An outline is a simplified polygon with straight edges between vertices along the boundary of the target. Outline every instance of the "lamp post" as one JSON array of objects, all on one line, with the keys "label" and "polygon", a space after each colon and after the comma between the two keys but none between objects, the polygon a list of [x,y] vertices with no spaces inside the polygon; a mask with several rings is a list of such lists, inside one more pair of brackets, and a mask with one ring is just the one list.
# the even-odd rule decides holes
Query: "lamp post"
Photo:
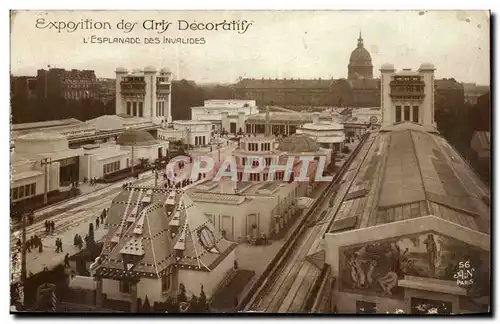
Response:
[{"label": "lamp post", "polygon": [[218,160],[220,163],[221,159],[220,144],[220,131],[218,134],[217,144],[218,156]]},{"label": "lamp post", "polygon": [[45,206],[48,202],[48,196],[47,198],[48,190],[48,164],[49,166],[52,162],[50,157],[44,157],[46,158],[42,158],[41,163],[42,166],[44,166],[44,204]]},{"label": "lamp post", "polygon": [[22,219],[22,233],[21,260],[21,280],[23,287],[27,277],[26,270],[26,222],[26,218],[27,214],[23,212]]}]

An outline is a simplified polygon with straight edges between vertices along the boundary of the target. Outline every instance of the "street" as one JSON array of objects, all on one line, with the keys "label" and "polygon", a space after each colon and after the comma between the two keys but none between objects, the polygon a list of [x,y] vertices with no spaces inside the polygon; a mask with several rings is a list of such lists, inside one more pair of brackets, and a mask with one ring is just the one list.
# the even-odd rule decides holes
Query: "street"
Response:
[{"label": "street", "polygon": [[[94,223],[94,235],[97,242],[107,233],[105,228],[102,224],[97,230],[95,220],[105,208],[109,208],[112,200],[122,189],[124,183],[132,181],[138,185],[154,185],[154,173],[149,171],[142,174],[139,179],[126,179],[102,188],[98,188],[96,191],[81,195],[75,198],[56,205],[47,207],[35,213],[35,224],[26,227],[26,238],[36,235],[42,239],[43,250],[40,254],[36,248],[27,253],[27,273],[36,273],[42,271],[45,267],[50,268],[63,262],[66,253],[72,255],[78,252],[78,248],[73,245],[74,236],[79,233],[83,238],[88,233],[89,223]],[[45,213],[55,214],[45,219],[55,223],[55,231],[51,234],[45,233],[44,221],[36,222],[37,218],[42,218]],[[187,163],[181,171],[176,166],[175,171],[181,180],[183,175],[189,176],[191,165]],[[218,153],[216,149],[211,153],[198,150],[189,152],[194,157],[204,155],[212,155],[216,160]],[[224,159],[235,147],[232,145],[221,148],[221,158]],[[63,245],[63,253],[56,253],[55,239],[61,238]],[[11,232],[11,249],[13,250],[18,239],[15,234]],[[163,186],[164,182],[161,172],[158,177],[157,186]],[[16,232],[20,238],[21,230]]]}]

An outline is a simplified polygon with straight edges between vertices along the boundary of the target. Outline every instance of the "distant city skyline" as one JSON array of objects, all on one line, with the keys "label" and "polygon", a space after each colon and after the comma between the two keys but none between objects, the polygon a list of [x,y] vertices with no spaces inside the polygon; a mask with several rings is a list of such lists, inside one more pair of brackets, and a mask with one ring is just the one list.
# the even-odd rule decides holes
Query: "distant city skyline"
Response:
[{"label": "distant city skyline", "polygon": [[[11,23],[11,74],[16,75],[36,75],[37,70],[48,66],[67,69],[94,69],[98,78],[114,78],[116,67],[124,67],[131,70],[151,65],[158,68],[167,67],[172,70],[174,78],[192,80],[198,83],[235,83],[240,78],[270,78],[333,79],[346,78],[349,56],[356,46],[358,36],[361,30],[365,48],[371,53],[375,79],[380,76],[379,67],[385,63],[393,63],[398,70],[405,68],[417,69],[422,62],[432,62],[436,68],[436,78],[454,78],[459,82],[470,82],[485,85],[490,85],[490,36],[489,13],[485,11],[300,11],[217,11],[210,12],[194,11],[94,11],[59,11],[55,12],[17,11]],[[192,45],[166,44],[162,45],[150,44],[84,44],[83,37],[88,41],[91,35],[102,37],[133,37],[204,38],[206,44]],[[243,35],[233,31],[179,31],[174,28],[179,20],[198,22],[246,21],[252,23]],[[43,18],[46,22],[63,21],[79,22],[85,19],[110,23],[114,30],[102,31],[80,30],[70,33],[49,28],[39,29],[35,27],[38,18]],[[143,29],[141,23],[149,19],[172,22],[172,27],[163,33]],[[139,23],[131,33],[116,30],[115,26],[121,19]]]}]

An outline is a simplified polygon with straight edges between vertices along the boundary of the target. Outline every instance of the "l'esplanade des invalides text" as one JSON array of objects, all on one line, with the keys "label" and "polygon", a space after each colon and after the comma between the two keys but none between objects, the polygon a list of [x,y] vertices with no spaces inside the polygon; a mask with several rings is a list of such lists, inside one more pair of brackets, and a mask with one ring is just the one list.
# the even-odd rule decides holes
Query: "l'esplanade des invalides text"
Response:
[{"label": "l'esplanade des invalides text", "polygon": [[128,34],[138,28],[160,34],[174,30],[181,31],[223,31],[236,32],[240,34],[246,33],[254,23],[253,21],[241,20],[201,21],[178,20],[174,21],[149,19],[140,22],[129,21],[122,19],[114,23],[107,21],[95,21],[91,18],[87,18],[76,21],[71,20],[65,21],[53,21],[43,18],[37,18],[35,24],[36,29],[44,29],[53,30],[59,33],[63,32],[72,33],[78,31],[120,30]]}]

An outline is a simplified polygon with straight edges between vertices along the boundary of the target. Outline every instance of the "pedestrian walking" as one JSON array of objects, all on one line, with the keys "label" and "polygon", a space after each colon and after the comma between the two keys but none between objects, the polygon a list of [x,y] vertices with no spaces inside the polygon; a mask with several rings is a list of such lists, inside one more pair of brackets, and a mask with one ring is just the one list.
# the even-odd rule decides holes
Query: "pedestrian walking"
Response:
[{"label": "pedestrian walking", "polygon": [[55,230],[55,223],[56,222],[52,221],[50,223],[51,235]]},{"label": "pedestrian walking", "polygon": [[96,229],[99,229],[99,217],[97,217],[95,221],[96,225]]},{"label": "pedestrian walking", "polygon": [[64,261],[64,267],[70,268],[69,261],[69,254],[68,252],[65,256]]},{"label": "pedestrian walking", "polygon": [[45,232],[48,233],[49,231],[49,222],[47,219],[44,224],[45,226]]},{"label": "pedestrian walking", "polygon": [[100,222],[103,223],[104,223],[104,213],[101,213],[100,218]]},{"label": "pedestrian walking", "polygon": [[78,234],[75,234],[74,239],[74,246],[77,246],[78,244]]},{"label": "pedestrian walking", "polygon": [[38,240],[39,253],[42,253],[43,251],[43,246],[42,241],[43,240],[39,239]]},{"label": "pedestrian walking", "polygon": [[55,242],[56,249],[55,252],[58,253],[59,253],[59,238],[57,238]]},{"label": "pedestrian walking", "polygon": [[83,241],[80,235],[78,235],[78,244],[77,244],[80,251],[83,247]]},{"label": "pedestrian walking", "polygon": [[31,249],[28,241],[27,243],[26,241],[24,249],[28,251],[26,252],[31,252]]}]

